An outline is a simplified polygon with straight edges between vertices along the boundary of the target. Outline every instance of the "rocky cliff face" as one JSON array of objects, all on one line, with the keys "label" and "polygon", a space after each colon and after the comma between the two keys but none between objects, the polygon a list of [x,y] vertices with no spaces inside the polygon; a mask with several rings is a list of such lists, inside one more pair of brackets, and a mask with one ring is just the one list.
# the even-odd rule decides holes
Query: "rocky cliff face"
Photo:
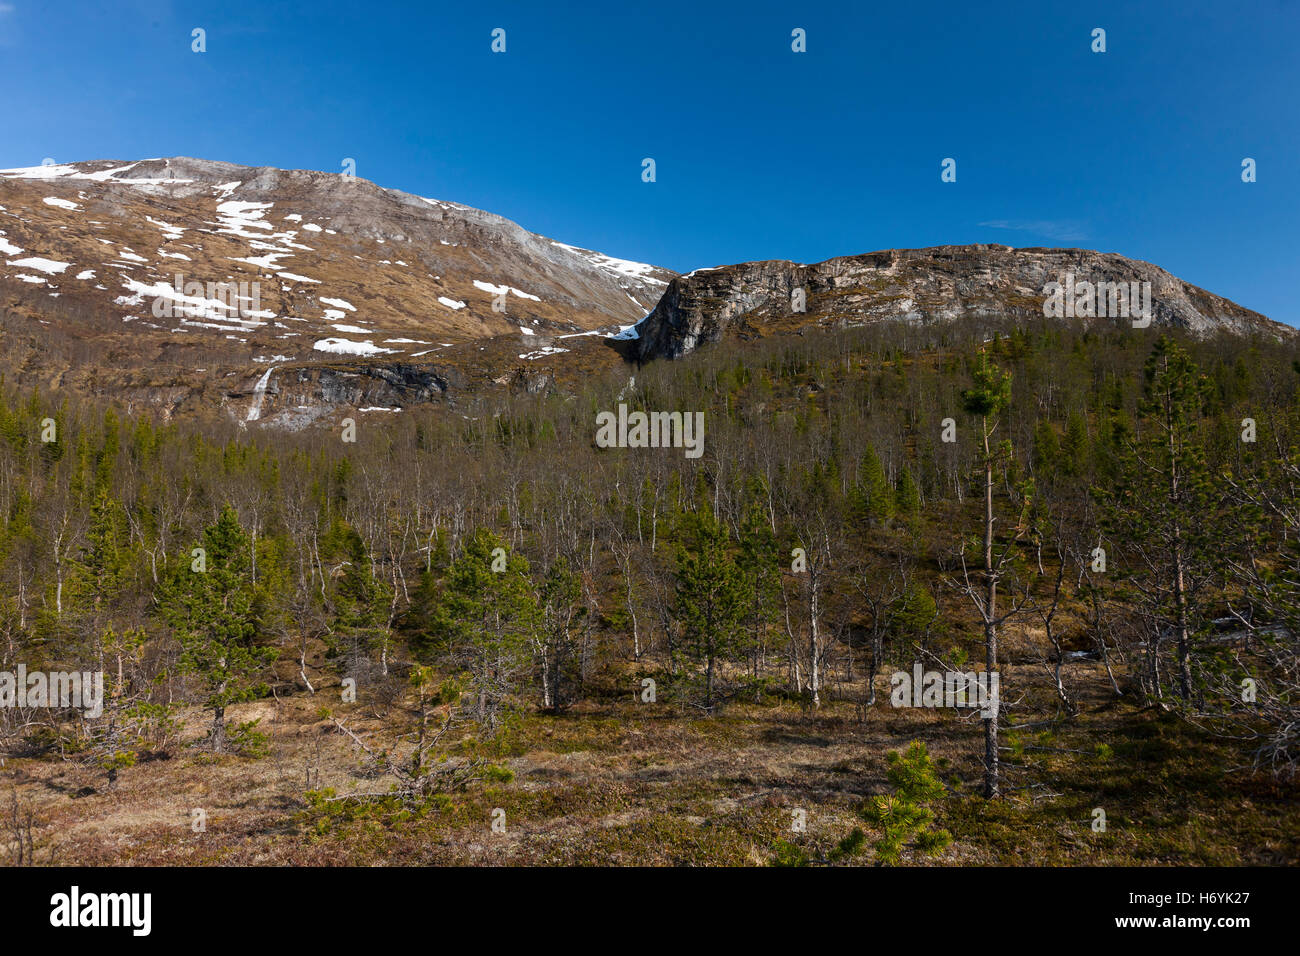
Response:
[{"label": "rocky cliff face", "polygon": [[[1016,249],[992,244],[886,251],[831,259],[811,266],[784,261],[764,261],[697,270],[673,280],[653,312],[641,323],[635,351],[637,359],[675,358],[730,335],[750,337],[812,325],[890,321],[920,323],[1006,316],[1020,319],[1043,318],[1048,284],[1074,282],[1076,295],[1084,289],[1077,283],[1139,283],[1149,283],[1151,325],[1178,326],[1199,333],[1220,329],[1291,336],[1296,331],[1181,280],[1155,266],[1118,255],[1073,249]],[[1095,310],[1105,315],[1110,301],[1102,295]],[[806,311],[797,311],[797,296],[802,294]],[[1072,315],[1075,300],[1065,293]]]},{"label": "rocky cliff face", "polygon": [[297,430],[339,407],[353,408],[370,412],[395,412],[411,405],[446,401],[452,389],[464,388],[464,376],[453,366],[416,366],[399,363],[336,367],[316,365],[300,365],[284,369],[269,367],[248,392],[239,391],[230,395],[231,405],[236,414],[243,409],[243,421],[258,421],[276,427]]}]

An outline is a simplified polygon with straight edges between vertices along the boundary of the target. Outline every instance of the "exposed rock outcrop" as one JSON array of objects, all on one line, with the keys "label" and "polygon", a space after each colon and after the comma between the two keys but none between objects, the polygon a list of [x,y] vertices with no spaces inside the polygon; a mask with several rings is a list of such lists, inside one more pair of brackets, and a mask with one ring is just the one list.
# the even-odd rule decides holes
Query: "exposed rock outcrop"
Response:
[{"label": "exposed rock outcrop", "polygon": [[[1218,329],[1292,336],[1293,329],[1179,279],[1154,265],[1117,255],[1076,249],[1017,249],[996,244],[885,251],[837,258],[809,266],[783,261],[753,262],[700,270],[675,278],[652,313],[638,326],[637,359],[675,358],[729,335],[751,337],[808,325],[894,321],[921,323],[1005,316],[1023,319],[1043,317],[1048,282],[1065,283],[1070,275],[1078,282],[1150,283],[1151,324],[1182,327],[1198,334]],[[801,289],[806,311],[798,312],[792,299]]]},{"label": "exposed rock outcrop", "polygon": [[[302,365],[268,369],[251,392],[240,392],[229,396],[229,408],[238,420],[255,420],[292,428],[298,426],[340,407],[379,409],[399,409],[414,405],[448,400],[451,390],[464,387],[464,376],[453,367],[392,363],[346,366]],[[250,414],[241,414],[246,407]]]}]

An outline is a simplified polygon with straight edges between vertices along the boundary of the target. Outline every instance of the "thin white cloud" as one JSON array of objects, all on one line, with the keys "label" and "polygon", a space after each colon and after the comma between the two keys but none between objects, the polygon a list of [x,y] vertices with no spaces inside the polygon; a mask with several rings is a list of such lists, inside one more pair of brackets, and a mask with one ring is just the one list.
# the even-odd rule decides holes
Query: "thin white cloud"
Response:
[{"label": "thin white cloud", "polygon": [[1043,236],[1054,241],[1063,242],[1087,240],[1088,236],[1086,223],[1068,220],[993,220],[978,223],[983,227],[1024,232]]}]

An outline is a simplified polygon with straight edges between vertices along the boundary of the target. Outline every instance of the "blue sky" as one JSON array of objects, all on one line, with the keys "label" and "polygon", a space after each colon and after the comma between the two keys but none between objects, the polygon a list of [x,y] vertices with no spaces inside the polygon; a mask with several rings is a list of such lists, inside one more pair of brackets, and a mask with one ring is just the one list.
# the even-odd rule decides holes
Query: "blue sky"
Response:
[{"label": "blue sky", "polygon": [[[1094,248],[1140,258],[1279,320],[1300,324],[1294,286],[1300,272],[1300,6],[1296,1],[1101,3],[840,2],[455,3],[228,0],[219,2],[0,0],[0,166],[187,155],[258,165],[341,171],[343,158],[355,158],[358,175],[393,188],[488,209],[559,240],[679,270],[768,257],[812,261],[878,249],[978,242]],[[191,53],[191,30],[206,29],[207,53]],[[1094,27],[1107,30],[1107,53],[1090,52]],[[791,30],[806,29],[807,53],[791,52]],[[1240,181],[1245,156],[1257,160],[1257,183]],[[506,53],[491,53],[491,30],[506,29]],[[945,157],[957,160],[957,182],[940,182]],[[644,157],[656,160],[657,182],[640,180]]]}]

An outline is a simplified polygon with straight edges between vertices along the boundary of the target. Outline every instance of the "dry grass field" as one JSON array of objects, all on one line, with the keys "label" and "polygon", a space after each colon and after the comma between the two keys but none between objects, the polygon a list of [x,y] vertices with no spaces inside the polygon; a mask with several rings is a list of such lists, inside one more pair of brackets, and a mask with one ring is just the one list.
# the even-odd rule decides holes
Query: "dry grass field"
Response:
[{"label": "dry grass field", "polygon": [[[856,815],[866,798],[887,792],[885,753],[924,740],[950,792],[934,809],[953,842],[933,857],[904,852],[902,863],[944,865],[1020,864],[1257,865],[1300,861],[1300,817],[1293,787],[1246,771],[1222,772],[1231,757],[1222,746],[1156,709],[1141,710],[1113,696],[1101,667],[1082,663],[1069,672],[1084,708],[1080,718],[1007,733],[1008,795],[989,804],[978,796],[982,739],[979,721],[953,711],[891,708],[887,677],[877,677],[878,704],[862,709],[863,684],[841,684],[815,714],[791,700],[735,701],[711,718],[688,714],[672,703],[644,704],[617,689],[639,685],[630,673],[611,677],[607,695],[555,717],[522,710],[497,761],[512,779],[473,785],[410,807],[387,800],[326,799],[386,789],[360,748],[327,717],[325,708],[376,750],[400,747],[417,722],[409,698],[382,709],[360,702],[338,705],[338,687],[241,705],[232,711],[232,723],[258,719],[270,743],[266,757],[215,756],[185,745],[121,771],[111,786],[103,773],[74,759],[10,758],[3,769],[5,819],[31,814],[37,865],[767,865],[779,862],[872,864],[874,831]],[[1051,688],[1035,665],[1004,670],[1007,700],[1038,701],[1048,710]],[[867,832],[863,852],[837,861],[833,848],[858,825]],[[183,740],[198,741],[208,718],[193,708],[184,712]],[[1107,830],[1093,832],[1093,809],[1106,810]],[[195,808],[207,815],[202,833],[192,827]],[[804,833],[791,829],[799,809],[807,815]],[[496,809],[504,811],[504,833],[491,828]]]}]

